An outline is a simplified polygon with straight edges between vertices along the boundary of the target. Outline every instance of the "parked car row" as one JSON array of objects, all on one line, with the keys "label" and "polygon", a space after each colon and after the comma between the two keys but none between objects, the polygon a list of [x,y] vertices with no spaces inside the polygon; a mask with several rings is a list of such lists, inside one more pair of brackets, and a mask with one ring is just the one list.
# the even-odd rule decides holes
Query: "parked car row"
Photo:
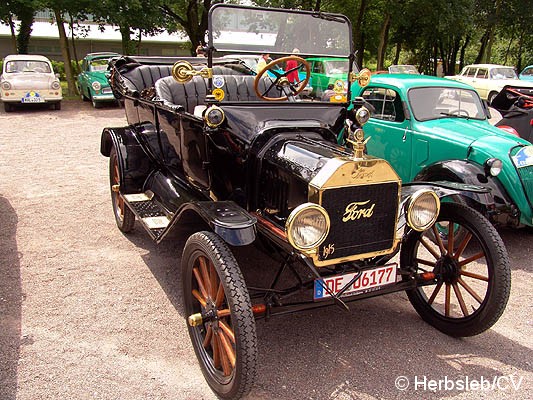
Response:
[{"label": "parked car row", "polygon": [[[59,80],[59,74],[55,73],[49,59],[40,55],[9,55],[4,58],[3,68],[0,78],[0,99],[3,103],[6,112],[10,112],[17,106],[26,106],[30,104],[47,104],[58,111],[61,107],[61,102],[63,98],[61,84]],[[98,108],[104,103],[117,101],[112,92],[106,74],[108,63],[111,58],[120,56],[116,53],[90,53],[81,61],[81,71],[76,80],[76,86],[82,100],[91,101],[94,107]]]}]

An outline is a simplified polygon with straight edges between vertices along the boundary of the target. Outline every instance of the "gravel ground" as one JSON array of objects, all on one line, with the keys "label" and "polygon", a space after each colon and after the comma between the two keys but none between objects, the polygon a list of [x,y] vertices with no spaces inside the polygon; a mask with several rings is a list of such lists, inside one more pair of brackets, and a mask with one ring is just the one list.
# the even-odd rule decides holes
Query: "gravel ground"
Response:
[{"label": "gravel ground", "polygon": [[[87,103],[66,100],[61,111],[42,109],[21,109],[9,114],[0,111],[0,307],[0,400],[76,399],[215,399],[203,379],[187,334],[179,282],[179,261],[186,235],[178,233],[157,246],[139,226],[131,235],[123,236],[114,224],[108,186],[108,159],[98,154],[102,127],[125,125],[124,110],[112,107],[95,110]],[[512,294],[505,314],[491,330],[473,338],[455,339],[446,336],[421,321],[402,293],[352,303],[350,312],[329,308],[258,322],[259,360],[258,377],[250,399],[366,399],[443,398],[458,399],[499,398],[520,399],[533,398],[532,282],[531,231],[501,231],[512,260]],[[432,391],[414,387],[415,380],[489,380],[500,385],[480,391],[446,390],[451,384]],[[253,247],[236,250],[237,260],[250,277],[276,265]],[[403,375],[412,383],[405,392],[395,388],[395,380]]]}]

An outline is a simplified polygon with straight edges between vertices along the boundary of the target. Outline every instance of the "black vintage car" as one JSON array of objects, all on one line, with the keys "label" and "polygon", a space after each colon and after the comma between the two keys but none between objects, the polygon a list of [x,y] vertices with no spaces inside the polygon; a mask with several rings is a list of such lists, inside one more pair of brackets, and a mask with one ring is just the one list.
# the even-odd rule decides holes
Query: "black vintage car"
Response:
[{"label": "black vintage car", "polygon": [[[110,182],[113,208],[119,230],[126,232],[133,230],[136,219],[157,243],[176,227],[193,222],[197,231],[188,238],[181,258],[183,295],[190,336],[204,374],[212,390],[221,398],[238,398],[249,391],[255,378],[257,353],[255,320],[330,305],[347,309],[351,301],[404,290],[422,319],[451,336],[477,335],[492,326],[504,311],[510,289],[510,273],[507,252],[492,225],[477,212],[453,200],[462,197],[485,204],[490,197],[484,188],[449,183],[404,185],[387,161],[366,155],[363,125],[370,116],[362,98],[347,103],[351,93],[328,102],[299,98],[310,72],[305,56],[344,57],[352,66],[354,59],[351,26],[346,16],[323,13],[217,5],[209,11],[208,58],[123,58],[113,62],[110,79],[115,95],[123,98],[129,126],[103,129],[100,152],[110,158]],[[248,288],[231,248],[253,243],[282,259],[269,284]],[[261,71],[252,71],[235,57],[220,57],[224,55],[269,53],[274,59]],[[368,72],[350,73],[348,79],[363,85],[369,80]],[[286,76],[296,69],[307,78],[291,82]],[[296,284],[287,284],[286,275],[291,275]],[[351,86],[340,81],[339,89]]]},{"label": "black vintage car", "polygon": [[533,143],[533,89],[528,87],[509,86],[505,86],[492,101],[491,106],[497,109],[502,115],[502,119],[497,121],[495,125],[501,128],[519,136],[526,140]]}]

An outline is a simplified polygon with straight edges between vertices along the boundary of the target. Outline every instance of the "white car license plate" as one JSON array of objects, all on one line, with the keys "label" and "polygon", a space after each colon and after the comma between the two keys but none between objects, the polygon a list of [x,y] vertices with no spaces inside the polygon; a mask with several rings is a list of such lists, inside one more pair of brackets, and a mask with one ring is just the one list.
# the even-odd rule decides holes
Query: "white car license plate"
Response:
[{"label": "white car license plate", "polygon": [[45,99],[38,94],[40,93],[34,92],[28,92],[21,100],[22,103],[44,103],[45,101]]},{"label": "white car license plate", "polygon": [[[396,283],[397,279],[397,263],[392,263],[383,266],[363,271],[361,275],[342,295],[342,297],[370,292],[387,285]],[[334,294],[340,292],[354,277],[358,273],[347,273],[349,274],[338,275],[320,279],[315,279],[314,286],[314,299],[318,300],[331,297],[330,293],[324,289],[324,285]]]}]

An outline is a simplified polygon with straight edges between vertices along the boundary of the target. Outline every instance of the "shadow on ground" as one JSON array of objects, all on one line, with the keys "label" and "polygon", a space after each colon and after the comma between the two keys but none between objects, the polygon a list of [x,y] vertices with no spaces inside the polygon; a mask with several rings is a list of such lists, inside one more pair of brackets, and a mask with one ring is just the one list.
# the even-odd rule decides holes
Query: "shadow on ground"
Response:
[{"label": "shadow on ground", "polygon": [[[476,337],[457,339],[444,335],[420,319],[402,292],[350,303],[350,311],[329,307],[286,316],[274,317],[270,321],[258,320],[257,327],[259,354],[258,376],[250,398],[258,399],[358,399],[385,398],[389,399],[420,398],[443,398],[462,393],[457,390],[423,391],[423,385],[414,391],[413,379],[445,379],[456,380],[490,378],[507,375],[511,369],[519,373],[532,370],[529,360],[533,359],[533,350],[499,333],[494,328]],[[177,232],[157,246],[138,225],[135,234],[127,236],[132,242],[148,251],[143,259],[178,312],[183,315],[179,265],[182,250],[188,235],[188,231]],[[278,264],[252,245],[233,250],[249,285],[266,286],[273,276]],[[517,247],[530,240],[526,231],[506,231],[504,239],[510,253],[523,250]],[[396,389],[395,378],[405,376],[411,382],[406,391]]]},{"label": "shadow on ground", "polygon": [[15,400],[17,389],[17,370],[21,341],[21,308],[22,298],[21,285],[20,262],[16,240],[16,232],[18,220],[17,215],[8,200],[0,195],[0,316],[0,400]]}]

